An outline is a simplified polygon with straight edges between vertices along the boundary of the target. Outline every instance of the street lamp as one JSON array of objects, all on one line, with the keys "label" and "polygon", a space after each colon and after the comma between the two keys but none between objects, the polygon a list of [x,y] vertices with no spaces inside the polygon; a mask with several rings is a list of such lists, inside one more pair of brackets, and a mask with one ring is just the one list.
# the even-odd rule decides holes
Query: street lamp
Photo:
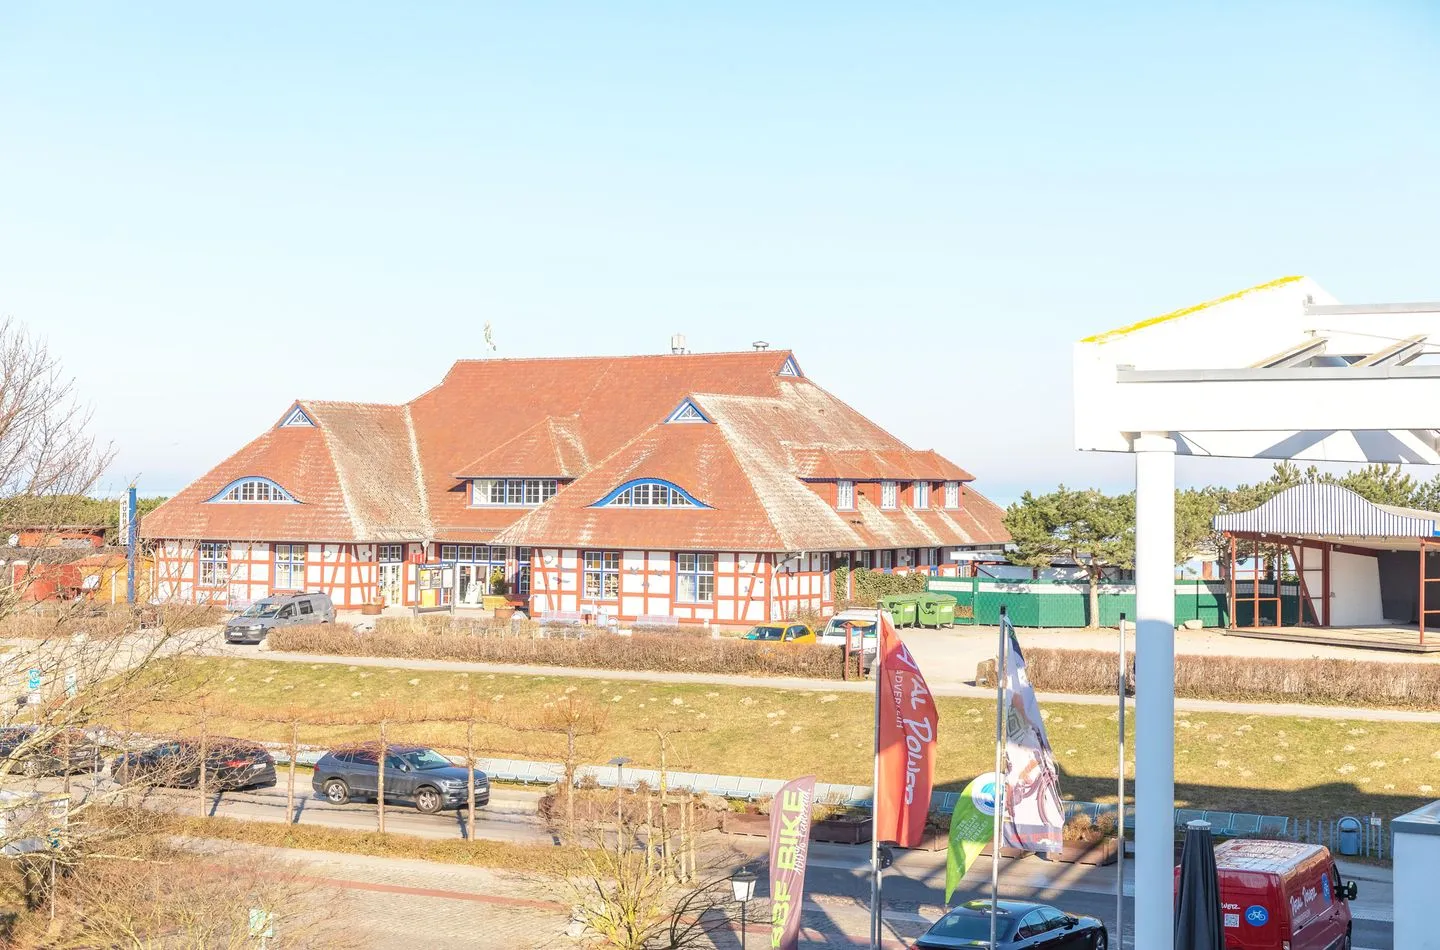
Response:
[{"label": "street lamp", "polygon": [[756,875],[747,869],[741,869],[731,876],[731,882],[734,899],[741,904],[741,948],[744,950],[746,943],[746,910],[748,902],[753,898],[756,880]]},{"label": "street lamp", "polygon": [[621,803],[621,795],[623,787],[623,767],[631,761],[628,757],[616,757],[611,759],[607,764],[616,768],[617,772],[616,792],[617,802],[617,842],[621,832],[623,821]]}]

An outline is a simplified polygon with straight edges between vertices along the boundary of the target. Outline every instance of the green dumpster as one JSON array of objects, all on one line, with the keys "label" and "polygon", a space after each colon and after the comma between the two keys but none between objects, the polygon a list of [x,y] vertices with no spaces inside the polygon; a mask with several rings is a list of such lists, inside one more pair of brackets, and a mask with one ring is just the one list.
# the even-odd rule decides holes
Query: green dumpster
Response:
[{"label": "green dumpster", "polygon": [[930,627],[953,626],[956,600],[952,595],[927,592],[918,596],[917,607],[917,619],[920,626]]},{"label": "green dumpster", "polygon": [[914,626],[917,621],[917,594],[895,594],[881,598],[881,606],[891,614],[896,627]]}]

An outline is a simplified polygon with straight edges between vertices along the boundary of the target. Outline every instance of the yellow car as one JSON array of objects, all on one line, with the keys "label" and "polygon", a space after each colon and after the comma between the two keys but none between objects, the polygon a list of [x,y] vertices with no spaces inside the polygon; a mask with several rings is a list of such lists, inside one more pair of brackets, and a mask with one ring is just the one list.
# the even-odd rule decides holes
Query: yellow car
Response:
[{"label": "yellow car", "polygon": [[814,631],[805,623],[764,623],[754,627],[745,635],[745,639],[755,641],[816,644],[817,640]]}]

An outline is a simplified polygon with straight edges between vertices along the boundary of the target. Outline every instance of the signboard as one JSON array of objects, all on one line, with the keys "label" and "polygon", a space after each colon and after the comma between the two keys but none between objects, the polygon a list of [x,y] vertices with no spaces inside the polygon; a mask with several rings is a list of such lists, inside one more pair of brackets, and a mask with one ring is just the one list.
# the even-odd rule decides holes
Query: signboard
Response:
[{"label": "signboard", "polygon": [[27,686],[28,691],[38,691],[41,687],[41,670],[38,668],[32,668],[28,669]]},{"label": "signboard", "polygon": [[65,691],[68,696],[72,698],[78,694],[77,674],[73,670],[66,672],[64,679]]},{"label": "signboard", "polygon": [[274,921],[274,913],[259,908],[250,908],[249,913],[249,936],[264,939],[273,938],[275,934]]}]

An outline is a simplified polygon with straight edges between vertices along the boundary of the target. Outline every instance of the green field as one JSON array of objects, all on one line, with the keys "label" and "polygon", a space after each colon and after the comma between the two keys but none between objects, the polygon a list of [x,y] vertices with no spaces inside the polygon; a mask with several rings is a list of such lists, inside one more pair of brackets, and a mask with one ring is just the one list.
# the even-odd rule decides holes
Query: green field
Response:
[{"label": "green field", "polygon": [[[164,695],[190,697],[134,718],[134,728],[160,732],[196,730],[200,696],[205,698],[208,731],[276,741],[289,738],[288,717],[303,718],[301,742],[318,745],[377,738],[376,721],[386,716],[389,741],[413,741],[456,752],[464,747],[465,724],[435,720],[464,718],[473,701],[485,719],[475,728],[478,755],[556,761],[563,757],[564,736],[532,729],[558,701],[573,695],[600,716],[600,730],[578,740],[582,761],[595,764],[623,754],[638,767],[658,766],[660,730],[668,734],[670,769],[777,778],[814,773],[825,781],[870,784],[873,707],[870,695],[817,689],[793,690],[498,674],[427,672],[390,668],[219,658],[177,661],[178,679]],[[1196,714],[1177,717],[1176,796],[1181,806],[1315,818],[1351,813],[1393,816],[1435,798],[1440,785],[1440,731],[1434,724],[1344,721],[1300,717]],[[1077,800],[1114,801],[1116,714],[1106,707],[1050,704],[1044,707],[1050,739],[1062,771],[1062,792]],[[956,791],[993,761],[994,706],[983,701],[942,697],[937,787]]]}]

